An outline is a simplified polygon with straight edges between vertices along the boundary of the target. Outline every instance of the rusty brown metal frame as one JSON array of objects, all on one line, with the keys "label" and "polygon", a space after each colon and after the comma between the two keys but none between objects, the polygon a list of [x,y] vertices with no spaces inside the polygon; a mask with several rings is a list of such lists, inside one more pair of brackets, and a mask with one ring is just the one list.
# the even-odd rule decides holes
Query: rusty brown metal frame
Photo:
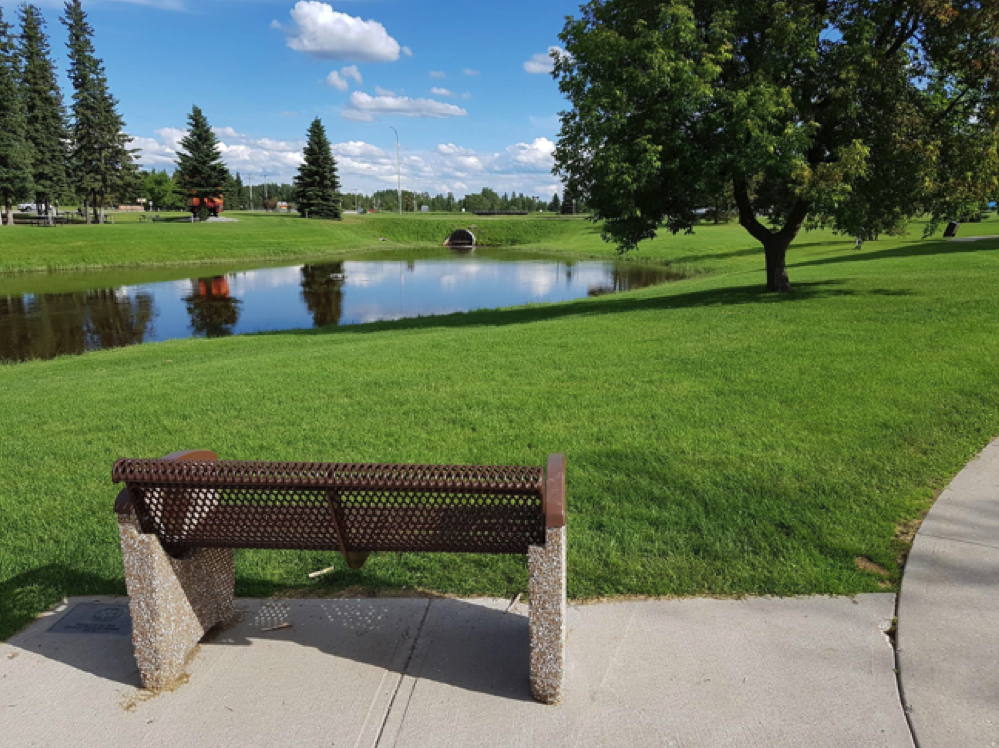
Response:
[{"label": "rusty brown metal frame", "polygon": [[547,460],[544,501],[545,526],[551,528],[566,527],[565,503],[566,489],[565,466],[565,456],[561,454],[551,454]]},{"label": "rusty brown metal frame", "polygon": [[[351,549],[341,491],[374,492],[382,494],[443,493],[471,495],[497,495],[501,501],[532,496],[540,500],[540,523],[543,528],[565,527],[565,456],[560,454],[550,455],[545,470],[527,467],[251,462],[218,461],[216,453],[206,450],[190,450],[170,454],[160,460],[118,460],[112,470],[114,482],[126,482],[126,487],[117,495],[115,512],[136,511],[143,532],[154,533],[156,529],[144,501],[135,501],[134,489],[141,497],[146,487],[189,485],[193,488],[229,488],[239,490],[303,490],[324,492],[337,543],[350,568],[360,568],[370,553]],[[161,517],[166,532],[182,533],[191,498],[174,499],[170,517]],[[286,536],[282,539],[275,537],[262,547],[286,547],[274,544],[288,542],[290,548],[299,547]],[[215,541],[223,548],[228,541],[216,536]],[[544,542],[543,534],[533,542]],[[491,552],[513,552],[494,548]],[[177,547],[174,552],[183,552],[185,547]]]}]

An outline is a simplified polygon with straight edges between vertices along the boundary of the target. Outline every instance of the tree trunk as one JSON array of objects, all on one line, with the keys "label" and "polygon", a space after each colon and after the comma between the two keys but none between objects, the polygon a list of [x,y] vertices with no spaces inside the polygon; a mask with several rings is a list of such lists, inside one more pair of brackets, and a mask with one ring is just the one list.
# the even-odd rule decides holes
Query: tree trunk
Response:
[{"label": "tree trunk", "polygon": [[86,225],[91,225],[90,203],[89,199],[85,199],[83,202],[83,211]]},{"label": "tree trunk", "polygon": [[767,287],[767,292],[788,292],[792,290],[788,277],[785,263],[786,253],[791,242],[776,235],[774,238],[764,243],[764,248],[766,261]]}]

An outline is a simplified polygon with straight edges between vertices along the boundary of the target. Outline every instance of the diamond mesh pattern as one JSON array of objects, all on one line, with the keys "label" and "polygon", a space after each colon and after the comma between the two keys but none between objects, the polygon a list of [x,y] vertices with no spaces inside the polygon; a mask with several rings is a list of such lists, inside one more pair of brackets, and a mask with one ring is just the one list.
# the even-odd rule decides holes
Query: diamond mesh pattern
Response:
[{"label": "diamond mesh pattern", "polygon": [[124,482],[130,490],[143,531],[156,534],[166,548],[213,547],[276,548],[357,551],[442,551],[488,553],[526,553],[528,546],[545,544],[542,470],[538,467],[458,466],[203,461],[119,460],[113,468],[113,482]]}]

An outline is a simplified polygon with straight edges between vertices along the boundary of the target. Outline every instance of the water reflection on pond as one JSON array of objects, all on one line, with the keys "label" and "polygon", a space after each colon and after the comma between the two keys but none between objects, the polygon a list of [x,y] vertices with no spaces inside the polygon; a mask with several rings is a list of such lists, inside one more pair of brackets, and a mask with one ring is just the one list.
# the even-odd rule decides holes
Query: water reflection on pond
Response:
[{"label": "water reflection on pond", "polygon": [[263,331],[352,324],[601,295],[649,286],[683,277],[664,268],[600,261],[556,261],[549,257],[482,249],[472,253],[431,250],[370,254],[338,261],[232,271],[177,269],[0,277],[0,361],[19,361],[185,337],[217,337]]}]

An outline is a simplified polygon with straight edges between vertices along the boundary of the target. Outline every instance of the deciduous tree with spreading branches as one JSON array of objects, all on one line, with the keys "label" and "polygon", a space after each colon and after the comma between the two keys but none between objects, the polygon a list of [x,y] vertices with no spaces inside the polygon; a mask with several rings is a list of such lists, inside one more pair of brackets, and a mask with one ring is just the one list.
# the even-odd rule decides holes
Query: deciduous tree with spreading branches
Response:
[{"label": "deciduous tree with spreading branches", "polygon": [[593,0],[565,24],[553,74],[573,108],[563,114],[555,170],[603,223],[604,237],[625,251],[662,230],[692,232],[700,210],[715,206],[722,192],[732,196],[741,225],[764,246],[768,291],[787,291],[786,251],[803,228],[826,227],[864,239],[901,232],[912,217],[929,213],[932,227],[995,194],[999,167],[999,0]]}]

